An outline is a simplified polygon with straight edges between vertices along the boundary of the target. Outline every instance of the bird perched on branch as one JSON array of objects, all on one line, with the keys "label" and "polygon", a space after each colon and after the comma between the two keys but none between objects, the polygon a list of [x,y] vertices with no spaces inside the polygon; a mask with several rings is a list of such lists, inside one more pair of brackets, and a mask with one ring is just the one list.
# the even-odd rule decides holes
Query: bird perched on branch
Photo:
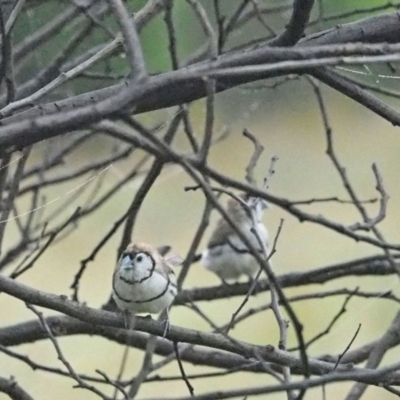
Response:
[{"label": "bird perched on branch", "polygon": [[[205,268],[217,274],[223,282],[230,279],[237,279],[242,275],[246,275],[251,279],[258,270],[260,265],[252,255],[249,249],[242,241],[237,234],[237,233],[225,219],[221,218],[217,223],[206,248],[201,255],[201,262]],[[267,245],[268,233],[266,228],[261,220],[265,209],[268,208],[268,204],[265,200],[253,197],[243,193],[239,197],[247,206],[247,207],[235,198],[230,198],[227,203],[226,211],[231,218],[257,251],[262,254],[262,249],[253,229],[257,230],[259,238]],[[255,225],[254,226],[252,215],[253,213]]]},{"label": "bird perched on branch", "polygon": [[119,260],[113,275],[113,298],[120,310],[122,310],[129,321],[130,314],[134,316],[138,313],[148,313],[152,314],[159,313],[165,310],[167,311],[177,294],[176,278],[172,267],[181,264],[182,260],[178,255],[162,256],[159,251],[144,243],[137,244],[129,244],[126,250],[124,251]]}]

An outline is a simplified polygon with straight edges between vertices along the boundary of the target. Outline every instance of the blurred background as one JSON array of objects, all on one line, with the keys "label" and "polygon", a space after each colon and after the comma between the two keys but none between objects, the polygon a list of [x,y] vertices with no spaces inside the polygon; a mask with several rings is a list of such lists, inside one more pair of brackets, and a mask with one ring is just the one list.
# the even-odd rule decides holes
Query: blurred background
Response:
[{"label": "blurred background", "polygon": [[[230,90],[216,96],[215,133],[227,132],[226,136],[211,148],[210,162],[213,168],[242,181],[253,146],[242,134],[244,127],[256,135],[265,148],[256,169],[257,178],[261,183],[269,167],[272,155],[279,158],[269,186],[269,193],[295,201],[332,196],[348,199],[339,177],[326,153],[326,137],[318,105],[312,87],[306,79],[298,78],[282,83],[282,79],[264,81]],[[374,162],[378,165],[390,198],[387,216],[380,226],[388,242],[399,242],[400,169],[398,129],[353,101],[321,85],[327,106],[336,151],[360,199],[377,198],[376,183],[371,167]],[[127,183],[96,212],[79,222],[79,226],[63,240],[52,245],[32,268],[20,277],[19,281],[43,291],[71,296],[70,286],[82,260],[87,257],[113,224],[128,207],[144,176],[140,176]],[[167,165],[145,200],[134,228],[133,241],[143,241],[158,245],[170,244],[183,258],[187,253],[203,211],[204,197],[200,192],[185,192],[183,187],[194,184],[179,166]],[[301,272],[379,253],[378,249],[364,243],[358,243],[318,225],[300,222],[278,207],[272,206],[263,220],[274,238],[281,218],[285,220],[272,263],[277,275],[295,271]],[[329,333],[310,347],[308,355],[337,354],[343,351],[361,323],[361,329],[352,347],[356,348],[384,334],[397,311],[397,303],[379,298],[364,299],[352,298],[344,314]],[[135,152],[128,157],[94,173],[44,189],[43,219],[64,204],[57,218],[64,220],[83,200],[75,199],[71,191],[83,184],[92,190],[101,181],[100,193],[104,193],[127,174],[144,154]],[[124,347],[98,337],[72,336],[58,339],[64,353],[77,372],[92,374],[99,368],[111,377],[116,377]],[[27,365],[0,353],[0,376],[13,376],[36,399],[64,398],[95,399],[94,393],[74,388],[72,379],[31,370]],[[107,244],[88,267],[81,281],[79,298],[91,307],[99,307],[108,300],[111,290],[111,278],[121,237],[121,229]],[[309,33],[383,12],[393,11],[385,1],[353,1],[325,0],[316,3]],[[20,60],[15,69],[17,83],[21,84],[36,77],[82,24],[75,18],[50,39]],[[226,48],[231,48],[256,39],[264,39],[282,30],[291,15],[291,1],[258,1],[259,6],[281,10],[263,15],[270,31],[254,18],[232,34]],[[27,4],[17,19],[12,38],[15,47],[70,6],[68,1],[49,1]],[[171,70],[167,38],[163,18],[161,14],[142,29],[141,38],[147,65],[152,74]],[[205,39],[201,27],[187,3],[182,0],[174,4],[173,16],[176,30],[179,59],[183,61],[204,45]],[[294,308],[305,327],[304,334],[307,340],[324,330],[344,302],[343,295],[330,298],[294,303]],[[251,318],[231,331],[232,337],[261,345],[277,345],[279,333],[272,312],[268,310]],[[322,286],[306,286],[284,290],[287,296],[321,290],[345,288],[399,293],[397,276],[364,278],[358,277],[336,280]],[[94,136],[53,172],[54,176],[67,174],[114,151],[115,141],[105,136]],[[243,372],[222,377],[192,380],[195,393],[262,385],[273,382],[268,376]],[[350,75],[358,73],[365,82],[384,88],[397,89],[399,75],[395,67],[375,65],[368,68],[361,67],[342,72]],[[330,202],[303,206],[304,210],[347,224],[360,221],[354,205]],[[22,302],[0,293],[0,323],[2,327],[36,318]],[[70,81],[46,98],[46,102],[107,86],[115,82],[83,76]],[[216,324],[226,323],[242,301],[241,297],[197,304]],[[14,349],[43,364],[62,367],[50,341],[40,341]],[[187,395],[187,388],[181,380],[168,383],[143,383],[138,398]],[[210,330],[206,323],[190,309],[178,306],[171,309],[171,324],[198,330]],[[90,71],[94,74],[110,73],[117,78],[125,76],[129,65],[120,53],[96,65]],[[197,264],[193,264],[183,288],[219,285],[219,279]],[[71,59],[108,40],[105,30],[95,29],[70,54]],[[201,100],[191,104],[190,115],[197,137],[201,138],[204,132],[205,102]],[[168,123],[178,110],[174,108],[138,116],[146,126]],[[35,146],[28,161],[33,165],[45,157],[48,147],[67,139],[60,137]],[[124,378],[132,377],[142,365],[143,352],[131,349]],[[326,399],[343,398],[352,384],[342,383],[326,386]],[[3,246],[4,253],[15,245],[18,230],[14,220],[8,224]],[[395,396],[371,386],[363,399],[391,399]],[[269,302],[269,293],[262,293],[250,299],[243,311]],[[221,14],[229,15],[242,2],[234,0],[221,0]],[[22,195],[18,202],[18,214],[31,212],[31,199]],[[368,10],[344,18],[318,19],[319,11],[328,17],[360,9]],[[161,377],[179,374],[177,363],[173,362],[160,372]],[[101,18],[111,31],[118,32],[116,23],[109,12]],[[184,363],[187,375],[213,370]],[[187,152],[188,146],[183,136],[178,134],[174,144],[177,149]],[[214,212],[201,246],[205,246],[218,215]],[[398,360],[398,350],[394,349],[385,356],[384,364]],[[127,5],[131,11],[139,10],[146,2],[129,0]],[[323,398],[319,389],[307,391],[306,399]],[[212,2],[201,1],[210,16],[214,16]],[[295,336],[290,328],[288,347],[296,346]],[[365,207],[374,215],[380,206],[376,203]],[[271,400],[287,398],[284,392],[268,396]],[[399,101],[382,97],[389,104],[397,110]],[[15,264],[11,263],[3,273],[8,274]],[[45,315],[51,315],[53,311],[43,310]]]}]

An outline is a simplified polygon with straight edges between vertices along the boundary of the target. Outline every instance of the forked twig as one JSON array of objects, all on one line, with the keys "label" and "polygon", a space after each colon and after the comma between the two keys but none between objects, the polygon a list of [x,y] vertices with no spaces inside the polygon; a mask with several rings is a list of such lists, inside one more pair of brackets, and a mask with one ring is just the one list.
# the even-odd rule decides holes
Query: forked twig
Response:
[{"label": "forked twig", "polygon": [[71,365],[64,356],[59,345],[57,340],[53,334],[51,330],[43,316],[32,304],[26,303],[26,307],[32,311],[38,318],[43,328],[47,334],[55,349],[59,360],[62,362],[67,369],[70,375],[78,384],[76,387],[86,389],[93,392],[104,400],[112,400],[95,387],[86,383],[75,371]]}]

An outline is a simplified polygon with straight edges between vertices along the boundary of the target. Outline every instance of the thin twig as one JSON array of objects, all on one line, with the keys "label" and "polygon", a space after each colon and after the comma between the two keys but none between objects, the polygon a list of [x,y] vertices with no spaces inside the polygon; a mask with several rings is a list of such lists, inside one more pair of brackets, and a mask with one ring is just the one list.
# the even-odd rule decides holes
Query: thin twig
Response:
[{"label": "thin twig", "polygon": [[174,350],[177,360],[181,376],[187,387],[191,396],[193,397],[194,395],[194,389],[192,385],[190,383],[183,367],[183,366],[179,353],[179,349],[176,341],[173,341]]},{"label": "thin twig", "polygon": [[218,54],[218,40],[217,36],[209,19],[205,10],[201,4],[196,0],[186,0],[190,5],[194,11],[200,23],[205,34],[209,40],[209,51],[211,59],[217,58]]},{"label": "thin twig", "polygon": [[116,15],[119,24],[121,29],[124,40],[124,44],[126,49],[130,64],[131,72],[131,79],[136,82],[141,82],[147,79],[147,72],[140,42],[136,29],[134,20],[130,18],[129,13],[128,13],[122,0],[109,0],[111,7]]},{"label": "thin twig", "polygon": [[[358,292],[359,288],[357,287],[356,286],[355,290],[347,295],[339,311],[337,312],[329,323],[326,329],[323,330],[323,331],[316,335],[306,343],[306,348],[307,348],[312,344],[314,343],[322,337],[329,334],[331,330],[335,324],[343,314],[347,311],[346,307],[353,296]],[[292,348],[288,350],[290,351],[294,351],[299,349],[298,348]]]},{"label": "thin twig", "polygon": [[246,173],[245,180],[250,184],[256,185],[256,180],[254,177],[254,170],[261,155],[264,149],[260,142],[248,129],[244,129],[243,131],[243,135],[247,138],[253,143],[255,148],[248,165],[246,168]]},{"label": "thin twig", "polygon": [[[263,271],[260,267],[257,273],[252,282],[248,292],[238,308],[232,315],[230,322],[226,328],[225,332],[228,333],[231,328],[236,324],[236,319],[238,315],[254,292],[257,285],[258,279]],[[283,225],[283,219],[281,219],[277,232],[274,239],[273,245],[266,259],[266,263],[270,260],[276,251],[276,247],[277,241],[280,235]]]},{"label": "thin twig", "polygon": [[38,312],[34,306],[26,302],[26,307],[29,309],[38,317],[43,328],[46,332],[56,351],[58,358],[64,365],[67,369],[71,377],[78,383],[77,387],[86,389],[93,392],[104,400],[112,400],[95,387],[86,383],[75,371],[71,365],[66,359],[63,354],[57,340],[54,336],[50,328],[43,317],[42,313]]},{"label": "thin twig", "polygon": [[157,337],[153,335],[149,335],[143,362],[142,366],[139,372],[134,379],[128,391],[129,397],[130,399],[134,399],[141,385],[144,381],[149,373],[151,369],[152,359],[155,348],[157,341]]},{"label": "thin twig", "polygon": [[8,194],[7,198],[4,202],[2,206],[2,211],[0,217],[0,255],[5,232],[10,213],[12,209],[13,204],[18,193],[19,187],[23,174],[24,169],[28,158],[29,157],[31,148],[29,147],[23,151],[23,157],[19,161],[15,172],[12,181]]},{"label": "thin twig", "polygon": [[214,103],[215,99],[216,81],[213,79],[206,79],[207,96],[206,101],[206,117],[204,137],[203,142],[199,151],[199,155],[198,155],[200,162],[205,163],[207,159],[210,147],[212,142],[214,121],[215,104]]},{"label": "thin twig", "polygon": [[339,364],[341,360],[350,348],[357,336],[361,328],[361,324],[360,322],[356,331],[351,340],[345,349],[339,356],[334,368],[335,371],[336,369]]}]

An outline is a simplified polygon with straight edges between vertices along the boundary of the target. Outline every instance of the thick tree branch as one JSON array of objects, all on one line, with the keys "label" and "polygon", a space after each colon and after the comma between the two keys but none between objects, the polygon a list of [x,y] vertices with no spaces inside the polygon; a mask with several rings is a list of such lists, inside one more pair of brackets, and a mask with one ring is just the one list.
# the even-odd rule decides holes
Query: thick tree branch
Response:
[{"label": "thick tree branch", "polygon": [[[301,57],[315,58],[317,55],[312,49],[310,53],[304,48],[311,45],[341,43],[345,41],[380,41],[393,42],[398,36],[400,30],[398,22],[398,12],[380,15],[350,24],[343,25],[340,29],[340,35],[331,31],[314,36],[302,42],[294,49],[277,49],[265,47],[221,56],[213,63],[199,63],[185,70],[179,70],[153,76],[147,84],[131,87],[125,83],[58,102],[40,106],[19,114],[5,119],[1,123],[11,125],[0,129],[0,149],[8,148],[12,143],[18,146],[25,146],[36,142],[86,125],[112,115],[129,104],[134,106],[134,112],[139,113],[192,101],[206,95],[206,85],[202,77],[204,73],[212,69],[276,62]],[[217,92],[231,88],[241,84],[260,79],[276,76],[277,71],[231,77],[227,79],[220,78],[216,87]],[[385,113],[380,114],[396,123],[400,122],[400,117],[391,111],[392,116],[387,117]],[[353,54],[360,54],[361,45],[352,48]],[[330,52],[326,48],[327,53],[320,53],[318,57],[327,56]],[[381,52],[387,52],[389,48],[381,46]],[[56,119],[45,115],[56,113]],[[343,47],[337,54],[342,54],[347,47]],[[331,48],[331,56],[333,51],[337,52],[339,48]],[[365,23],[369,29],[362,29]],[[25,134],[29,129],[30,135]],[[357,37],[354,32],[359,32]]]},{"label": "thick tree branch", "polygon": [[[126,325],[123,317],[115,313],[93,309],[70,301],[64,296],[59,296],[39,291],[17,282],[4,276],[0,276],[0,290],[27,303],[58,311],[84,322],[96,325],[103,325],[120,329]],[[289,353],[270,346],[255,346],[244,342],[232,341],[225,337],[220,335],[171,326],[166,336],[169,340],[178,342],[195,344],[229,352],[240,355],[246,359],[257,355],[265,361],[287,366],[298,369],[302,369],[302,360]],[[165,335],[163,325],[153,320],[137,317],[135,330],[144,332],[161,337]],[[332,372],[335,364],[309,358],[309,372],[318,375]],[[400,375],[388,375],[385,379],[392,379],[400,384]],[[341,365],[335,369],[340,372],[349,371],[349,366]]]},{"label": "thick tree branch", "polygon": [[12,379],[7,379],[0,377],[0,392],[2,392],[8,395],[11,399],[16,400],[33,400],[33,397],[32,397],[23,389],[19,386],[17,382]]}]

